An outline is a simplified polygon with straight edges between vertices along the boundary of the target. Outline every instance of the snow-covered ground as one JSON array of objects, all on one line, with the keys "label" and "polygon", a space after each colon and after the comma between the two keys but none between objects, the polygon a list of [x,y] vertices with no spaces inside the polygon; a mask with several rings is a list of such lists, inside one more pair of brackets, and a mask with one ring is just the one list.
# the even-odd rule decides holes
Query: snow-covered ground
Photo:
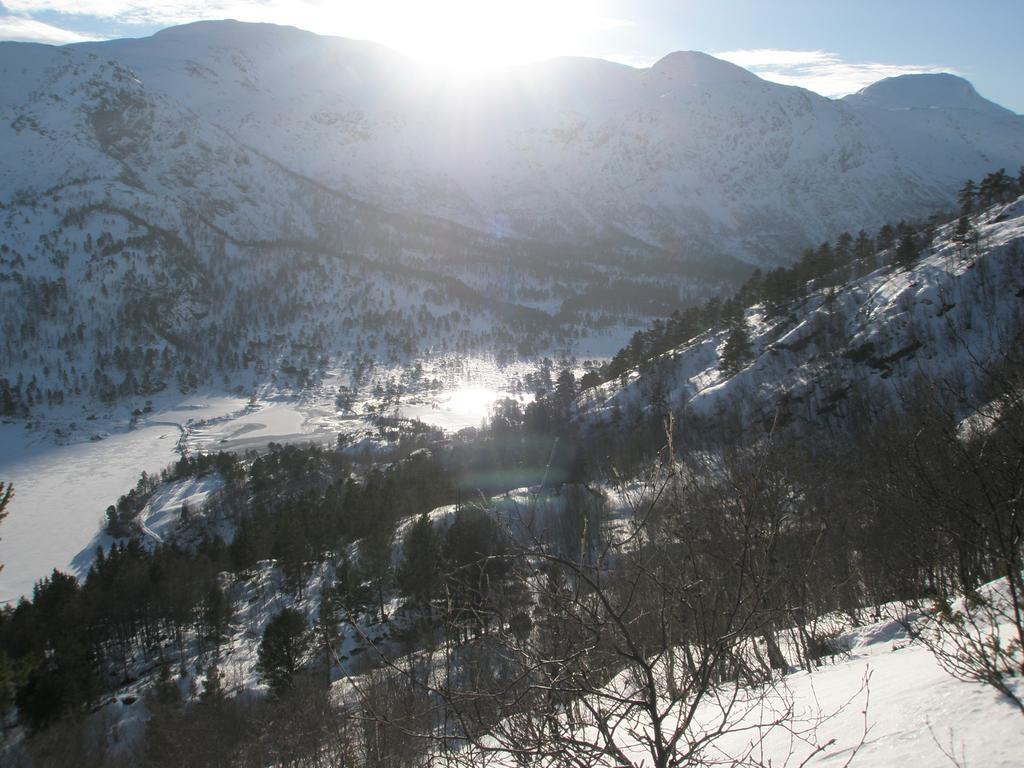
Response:
[{"label": "snow-covered ground", "polygon": [[[899,620],[886,619],[841,634],[836,642],[850,651],[813,672],[791,672],[764,692],[743,690],[735,700],[727,692],[723,700],[735,705],[727,714],[722,712],[722,700],[710,695],[702,701],[689,728],[695,739],[724,723],[728,726],[703,753],[701,765],[808,766],[863,766],[867,768],[932,768],[943,765],[994,768],[1018,768],[1024,751],[1024,732],[1020,712],[1012,702],[986,685],[956,680],[943,670],[926,647],[910,639]],[[633,765],[650,764],[650,757],[638,741],[641,723],[632,719],[618,726],[617,743]],[[480,755],[490,766],[515,766],[516,760]],[[1017,679],[1018,691],[1024,691],[1024,680]],[[463,764],[472,764],[472,750]],[[618,677],[609,687],[621,685]],[[618,765],[611,761],[595,765]]]},{"label": "snow-covered ground", "polygon": [[[883,621],[846,634],[851,644],[851,657],[811,673],[801,672],[787,676],[782,693],[774,698],[779,706],[786,697],[808,718],[818,715],[830,718],[819,726],[815,744],[834,742],[806,765],[843,766],[864,739],[850,765],[901,768],[930,768],[941,765],[982,766],[993,768],[1020,766],[1024,748],[1024,731],[1019,711],[991,687],[955,680],[940,667],[928,648],[909,642],[902,628],[894,621]],[[801,765],[812,747],[796,742],[783,729],[775,729],[764,742],[764,765]],[[726,755],[743,748],[750,734],[736,734],[723,739],[721,746]],[[956,756],[957,764],[946,757],[944,752]]]},{"label": "snow-covered ground", "polygon": [[148,540],[156,544],[163,543],[178,527],[183,514],[196,513],[202,509],[209,499],[223,487],[223,479],[216,475],[208,475],[201,477],[193,477],[163,485],[156,491],[137,518],[141,531]]},{"label": "snow-covered ground", "polygon": [[784,312],[771,313],[764,303],[747,308],[745,316],[753,358],[735,375],[726,375],[720,363],[728,331],[725,327],[706,332],[625,375],[623,381],[611,381],[587,393],[581,406],[588,416],[600,418],[629,417],[649,407],[656,389],[674,409],[688,408],[695,414],[707,415],[734,409],[754,422],[788,411],[788,417],[812,421],[835,409],[863,408],[846,401],[851,387],[867,391],[876,402],[897,402],[896,392],[907,390],[915,376],[927,375],[937,382],[978,381],[986,375],[986,366],[1000,359],[1015,341],[1023,319],[1018,293],[1024,277],[1024,202],[1024,197],[976,216],[972,223],[978,234],[978,249],[969,248],[956,241],[954,223],[938,229],[934,242],[908,270],[890,263],[832,289],[818,289],[789,305]]}]

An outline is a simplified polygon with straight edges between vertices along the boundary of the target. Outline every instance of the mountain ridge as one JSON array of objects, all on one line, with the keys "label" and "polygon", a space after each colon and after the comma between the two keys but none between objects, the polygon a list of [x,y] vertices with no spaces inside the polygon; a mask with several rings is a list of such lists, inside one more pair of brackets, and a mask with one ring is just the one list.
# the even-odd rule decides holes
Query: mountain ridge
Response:
[{"label": "mountain ridge", "polygon": [[[119,60],[149,89],[166,95],[282,163],[334,188],[393,211],[431,213],[481,230],[560,241],[595,239],[607,227],[673,252],[690,251],[711,259],[731,252],[752,263],[781,263],[795,250],[850,228],[881,223],[883,209],[900,208],[902,215],[925,215],[952,204],[949,188],[962,179],[1024,158],[1024,118],[994,108],[944,116],[945,126],[892,125],[891,117],[874,115],[870,88],[858,99],[831,100],[801,89],[769,83],[737,66],[698,52],[673,52],[647,69],[609,63],[567,66],[571,59],[552,59],[461,85],[439,79],[411,60],[377,44],[323,36],[291,28],[233,22],[200,22],[164,30],[149,38],[75,44],[64,48]],[[825,185],[826,170],[859,202],[856,214],[841,219],[832,200],[809,201],[799,187]],[[735,178],[742,167],[766,182],[753,188]],[[920,157],[945,153],[938,169],[928,171]],[[756,86],[756,96],[731,91]]]}]

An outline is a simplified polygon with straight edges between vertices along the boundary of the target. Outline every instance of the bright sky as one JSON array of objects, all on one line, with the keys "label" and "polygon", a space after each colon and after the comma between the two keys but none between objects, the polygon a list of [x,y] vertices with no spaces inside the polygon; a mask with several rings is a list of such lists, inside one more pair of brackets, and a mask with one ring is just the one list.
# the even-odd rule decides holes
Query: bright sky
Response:
[{"label": "bright sky", "polygon": [[1024,25],[1024,0],[1013,0],[751,0],[344,0],[0,0],[0,39],[61,43],[126,36],[146,36],[166,26],[202,19],[231,18],[287,24],[326,34],[373,40],[422,59],[458,69],[501,66],[563,55],[595,56],[644,67],[674,50],[701,50],[735,62],[768,79],[806,87],[828,96],[844,95],[884,77],[913,72],[950,71],[970,79],[983,95],[1019,113],[1024,112],[1024,46],[1019,42]]}]

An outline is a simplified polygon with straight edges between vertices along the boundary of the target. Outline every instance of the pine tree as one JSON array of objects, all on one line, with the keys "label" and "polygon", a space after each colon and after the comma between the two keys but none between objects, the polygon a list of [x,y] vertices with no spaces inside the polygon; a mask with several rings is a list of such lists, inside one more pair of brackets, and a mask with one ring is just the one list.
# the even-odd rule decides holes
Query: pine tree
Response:
[{"label": "pine tree", "polygon": [[411,527],[405,537],[403,544],[403,559],[395,576],[401,593],[411,599],[421,612],[426,614],[428,622],[433,622],[433,603],[442,578],[441,563],[441,540],[434,528],[428,514],[424,512]]},{"label": "pine tree", "polygon": [[960,205],[960,210],[963,215],[969,215],[974,212],[977,193],[977,188],[973,180],[968,179],[958,193],[958,201]]},{"label": "pine tree", "polygon": [[223,683],[224,673],[220,670],[216,664],[211,664],[206,671],[201,695],[201,699],[205,701],[218,700],[224,697]]},{"label": "pine tree", "polygon": [[879,250],[888,250],[896,243],[896,229],[890,224],[885,224],[880,228],[876,238],[876,245]]},{"label": "pine tree", "polygon": [[258,663],[257,668],[263,681],[267,682],[274,692],[280,694],[290,687],[294,677],[301,669],[311,648],[312,638],[305,617],[294,609],[284,608],[267,623],[258,651]]},{"label": "pine tree", "polygon": [[329,679],[332,662],[334,658],[334,645],[339,635],[340,620],[338,614],[337,595],[335,586],[326,579],[321,590],[317,626],[317,630],[319,634],[319,641],[323,648],[324,664]]},{"label": "pine tree", "polygon": [[565,368],[560,372],[555,386],[554,399],[559,417],[564,420],[568,418],[577,394],[577,385],[575,377],[573,373],[569,368]]},{"label": "pine tree", "polygon": [[969,216],[963,214],[958,221],[957,227],[954,233],[953,240],[960,246],[961,250],[972,244],[977,242],[977,232],[971,223]]},{"label": "pine tree", "polygon": [[377,596],[380,622],[386,621],[384,591],[390,584],[393,574],[391,557],[393,533],[393,529],[385,524],[378,524],[361,540],[360,549],[359,569],[364,578],[372,583]]},{"label": "pine tree", "polygon": [[1005,201],[1013,191],[1014,185],[1013,181],[1006,173],[1005,169],[1002,168],[997,171],[985,176],[981,183],[979,190],[979,197],[986,204],[996,203]]},{"label": "pine tree", "polygon": [[720,369],[725,377],[732,377],[738,373],[752,360],[752,350],[749,332],[745,316],[741,310],[730,322],[728,335],[722,349],[720,360]]},{"label": "pine tree", "polygon": [[843,232],[837,239],[833,250],[834,256],[834,262],[837,269],[841,270],[839,282],[845,281],[849,271],[850,262],[852,261],[854,252],[854,237],[848,232]]},{"label": "pine tree", "polygon": [[866,231],[860,229],[853,246],[853,254],[855,259],[865,264],[865,267],[874,268],[875,245],[874,241]]},{"label": "pine tree", "polygon": [[[7,508],[13,496],[13,484],[6,484],[0,480],[0,523],[7,517],[8,513]],[[3,564],[0,564],[0,571],[3,571]]]},{"label": "pine tree", "polygon": [[895,259],[895,263],[907,269],[911,269],[921,251],[915,233],[908,227],[902,227],[899,240],[896,250]]},{"label": "pine tree", "polygon": [[231,604],[219,585],[214,583],[207,592],[202,607],[203,621],[208,632],[213,636],[215,644],[219,647],[222,639],[226,633],[232,618]]}]

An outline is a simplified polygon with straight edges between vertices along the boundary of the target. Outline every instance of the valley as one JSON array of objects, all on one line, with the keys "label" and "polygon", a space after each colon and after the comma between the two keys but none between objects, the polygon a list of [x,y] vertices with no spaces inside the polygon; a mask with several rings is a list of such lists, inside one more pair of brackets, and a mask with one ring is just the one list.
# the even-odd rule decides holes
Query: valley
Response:
[{"label": "valley", "polygon": [[[136,409],[131,401],[109,410],[70,406],[53,410],[29,424],[4,423],[0,475],[17,487],[20,501],[37,512],[8,521],[0,547],[0,561],[9,566],[0,576],[0,600],[13,602],[30,593],[34,584],[56,568],[83,577],[90,569],[97,546],[108,548],[114,540],[103,533],[104,509],[132,486],[142,471],[154,476],[184,455],[200,453],[266,451],[268,444],[310,443],[350,445],[350,450],[371,456],[391,445],[380,420],[413,419],[448,432],[482,427],[497,400],[511,396],[525,403],[534,397],[519,377],[533,373],[533,365],[499,366],[492,359],[460,357],[421,361],[414,367],[376,370],[363,391],[351,392],[347,371],[328,372],[321,385],[301,394],[267,391],[243,398],[215,392],[157,395]],[[17,581],[8,581],[9,574],[18,574]]]}]

